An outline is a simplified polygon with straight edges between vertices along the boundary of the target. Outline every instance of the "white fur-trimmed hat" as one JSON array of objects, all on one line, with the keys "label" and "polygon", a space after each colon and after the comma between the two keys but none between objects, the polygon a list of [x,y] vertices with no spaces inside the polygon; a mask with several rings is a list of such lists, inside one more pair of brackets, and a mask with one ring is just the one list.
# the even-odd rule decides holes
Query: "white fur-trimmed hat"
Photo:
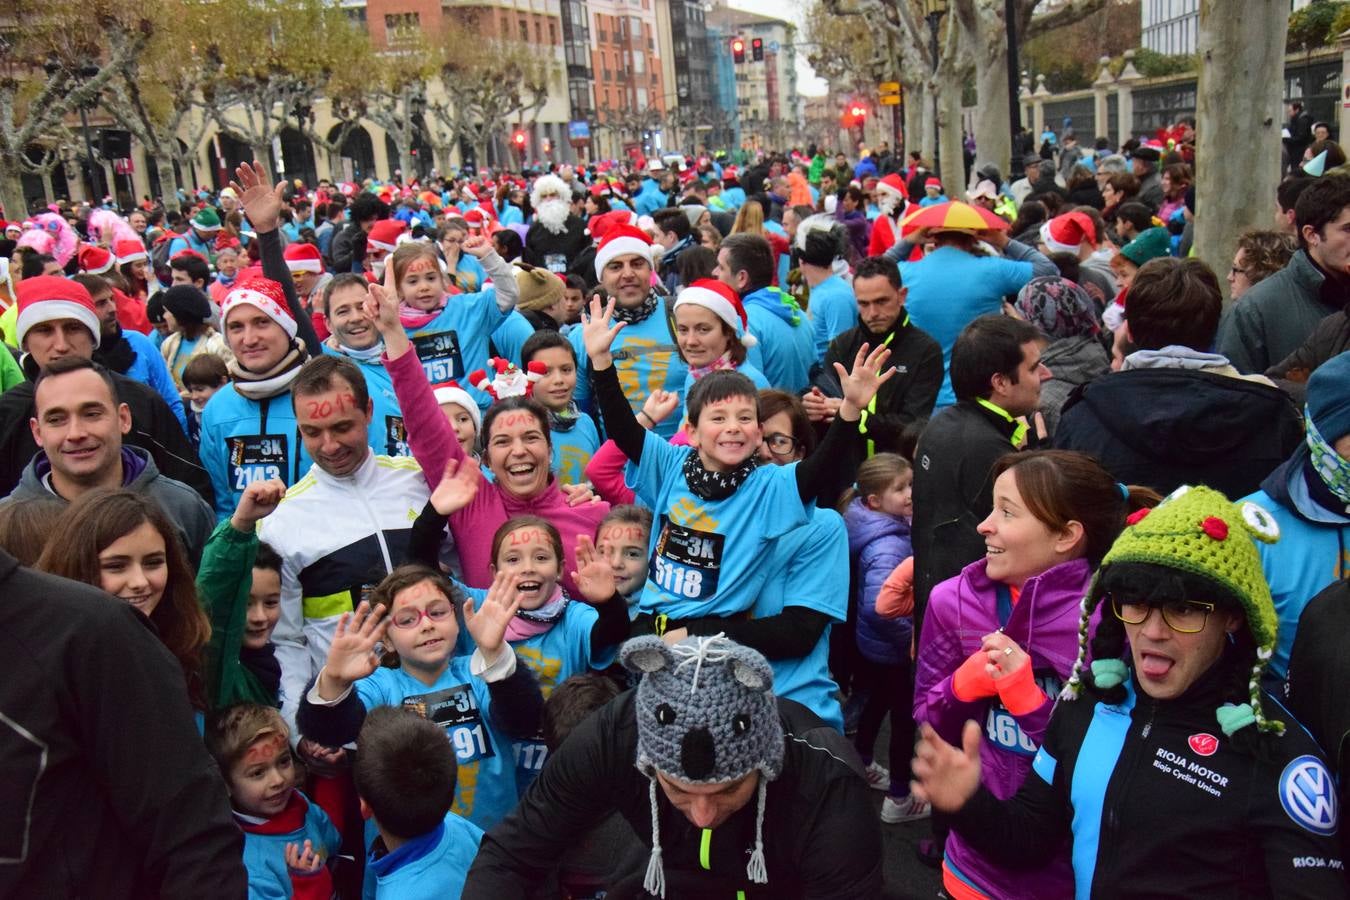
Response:
[{"label": "white fur-trimmed hat", "polygon": [[652,243],[646,234],[632,225],[618,225],[609,230],[597,248],[595,259],[595,270],[597,278],[601,276],[606,265],[615,258],[627,255],[638,255],[650,261]]}]

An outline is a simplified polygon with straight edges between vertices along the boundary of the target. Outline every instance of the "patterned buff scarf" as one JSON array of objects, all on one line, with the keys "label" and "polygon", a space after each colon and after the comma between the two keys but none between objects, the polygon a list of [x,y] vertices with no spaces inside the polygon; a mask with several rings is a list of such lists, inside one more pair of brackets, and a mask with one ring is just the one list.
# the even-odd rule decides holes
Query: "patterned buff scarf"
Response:
[{"label": "patterned buff scarf", "polygon": [[756,455],[752,455],[736,468],[728,472],[717,472],[707,469],[702,463],[697,450],[691,450],[683,463],[683,472],[691,492],[702,499],[710,501],[719,501],[725,499],[737,490],[740,486],[761,463]]},{"label": "patterned buff scarf", "polygon": [[695,380],[699,379],[712,372],[723,370],[737,370],[736,364],[731,360],[729,351],[710,363],[706,366],[697,367],[691,365],[689,370],[692,376]]},{"label": "patterned buff scarf", "polygon": [[624,322],[630,325],[635,325],[644,321],[652,315],[658,304],[660,297],[655,289],[652,289],[644,299],[642,303],[635,307],[624,307],[616,303],[613,318],[619,322]]},{"label": "patterned buff scarf", "polygon": [[548,411],[551,432],[570,432],[575,428],[580,414],[579,409],[575,401],[569,401],[567,407],[562,411],[552,410]]},{"label": "patterned buff scarf", "polygon": [[1335,496],[1350,506],[1350,461],[1340,456],[1331,445],[1319,433],[1309,413],[1305,409],[1306,442],[1309,449],[1312,466],[1320,479]]}]

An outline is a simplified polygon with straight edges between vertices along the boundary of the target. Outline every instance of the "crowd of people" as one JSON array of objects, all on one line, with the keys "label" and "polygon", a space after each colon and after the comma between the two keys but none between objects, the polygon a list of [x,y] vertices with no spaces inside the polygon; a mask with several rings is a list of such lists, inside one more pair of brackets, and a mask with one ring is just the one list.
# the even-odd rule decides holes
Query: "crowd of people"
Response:
[{"label": "crowd of people", "polygon": [[1350,174],[1329,136],[1304,142],[1271,203],[1270,228],[1235,234],[1231,261],[1196,258],[1193,122],[1116,148],[1049,131],[1016,180],[982,165],[965,185],[943,185],[921,153],[791,151],[732,164],[721,154],[308,186],[241,163],[229,185],[127,210],[62,202],[0,224],[0,597],[3,814],[0,897],[881,897],[884,826],[929,820],[920,852],[952,898],[1345,896],[1347,706],[1335,699],[1350,673],[1339,643],[1350,617]]}]

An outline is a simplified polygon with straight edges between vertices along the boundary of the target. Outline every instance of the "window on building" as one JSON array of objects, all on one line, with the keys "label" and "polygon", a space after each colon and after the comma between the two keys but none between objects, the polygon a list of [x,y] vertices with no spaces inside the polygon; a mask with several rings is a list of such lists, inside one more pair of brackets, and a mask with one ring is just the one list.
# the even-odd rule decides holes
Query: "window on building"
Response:
[{"label": "window on building", "polygon": [[548,26],[549,44],[552,46],[557,44],[557,38],[556,25],[551,21]]},{"label": "window on building", "polygon": [[646,73],[645,64],[645,55],[640,52],[632,55],[632,72],[637,75],[642,75]]},{"label": "window on building", "polygon": [[527,43],[529,42],[529,28],[528,21],[523,17],[518,21],[519,37],[520,41]]},{"label": "window on building", "polygon": [[414,41],[420,32],[420,15],[416,12],[389,14],[385,15],[385,31],[387,43],[392,46],[404,44]]}]

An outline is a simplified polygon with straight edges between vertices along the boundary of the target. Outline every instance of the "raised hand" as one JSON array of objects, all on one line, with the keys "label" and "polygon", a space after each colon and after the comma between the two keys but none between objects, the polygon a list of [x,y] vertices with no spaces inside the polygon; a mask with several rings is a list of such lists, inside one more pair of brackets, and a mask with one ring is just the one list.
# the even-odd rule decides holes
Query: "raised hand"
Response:
[{"label": "raised hand", "polygon": [[578,534],[576,552],[577,569],[571,572],[571,576],[582,596],[595,605],[609,601],[616,593],[615,581],[612,567],[599,554],[591,538],[584,534]]},{"label": "raised hand", "polygon": [[374,647],[384,638],[388,625],[384,605],[378,605],[372,610],[368,601],[362,601],[353,613],[345,613],[339,618],[326,662],[317,682],[318,695],[325,700],[335,700],[355,682],[373,673],[381,660]]},{"label": "raised hand", "polygon": [[477,495],[482,479],[481,470],[476,460],[451,458],[447,460],[442,478],[430,497],[430,501],[438,513],[448,516],[467,507]]},{"label": "raised hand", "polygon": [[463,614],[466,628],[489,665],[497,658],[503,646],[507,627],[519,608],[520,600],[516,587],[516,575],[498,571],[480,607],[476,609],[474,602],[471,598],[464,603]]},{"label": "raised hand", "polygon": [[466,236],[461,245],[461,249],[473,256],[481,259],[493,251],[493,245],[489,238],[481,234],[470,234]]},{"label": "raised hand", "polygon": [[285,861],[288,869],[302,875],[309,875],[318,871],[324,864],[323,854],[313,846],[312,840],[307,839],[303,842],[303,847],[295,843],[287,843],[284,852]]},{"label": "raised hand", "polygon": [[598,294],[594,294],[589,303],[589,314],[583,313],[583,342],[594,369],[606,369],[612,364],[611,347],[616,336],[627,324],[622,322],[610,324],[616,304],[615,298],[611,298],[603,305]]},{"label": "raised hand", "polygon": [[368,288],[368,294],[363,303],[363,311],[374,323],[385,343],[385,354],[392,360],[401,357],[412,347],[399,317],[399,295],[395,282],[393,264],[386,264],[382,283],[371,283]]},{"label": "raised hand", "polygon": [[285,495],[287,489],[285,483],[278,478],[273,478],[268,480],[251,482],[242,493],[234,513],[231,518],[231,528],[244,533],[252,533],[257,522],[274,512]]},{"label": "raised hand", "polygon": [[569,507],[575,507],[597,502],[600,500],[589,484],[581,483],[579,484],[564,484],[559,486],[560,491],[564,494]]},{"label": "raised hand", "polygon": [[946,813],[956,813],[976,794],[980,783],[981,767],[979,756],[981,737],[980,725],[973,721],[966,721],[962,734],[962,748],[957,748],[947,743],[927,723],[920,727],[920,737],[912,767],[914,778],[911,784],[912,791],[919,799],[929,801],[935,810]]},{"label": "raised hand", "polygon": [[856,421],[875,395],[879,387],[895,375],[896,371],[893,367],[883,372],[883,367],[891,352],[884,344],[869,352],[869,345],[865,343],[858,350],[851,371],[846,370],[842,363],[835,362],[834,367],[839,378],[844,398],[839,408],[839,415],[847,421]]},{"label": "raised hand", "polygon": [[650,421],[653,427],[671,415],[680,403],[679,394],[658,389],[649,394],[642,407],[642,411]]},{"label": "raised hand", "polygon": [[245,214],[257,233],[274,231],[278,226],[280,214],[283,204],[284,181],[280,181],[272,188],[268,188],[266,169],[255,160],[252,165],[245,162],[235,169],[236,179],[229,184],[239,196]]}]

